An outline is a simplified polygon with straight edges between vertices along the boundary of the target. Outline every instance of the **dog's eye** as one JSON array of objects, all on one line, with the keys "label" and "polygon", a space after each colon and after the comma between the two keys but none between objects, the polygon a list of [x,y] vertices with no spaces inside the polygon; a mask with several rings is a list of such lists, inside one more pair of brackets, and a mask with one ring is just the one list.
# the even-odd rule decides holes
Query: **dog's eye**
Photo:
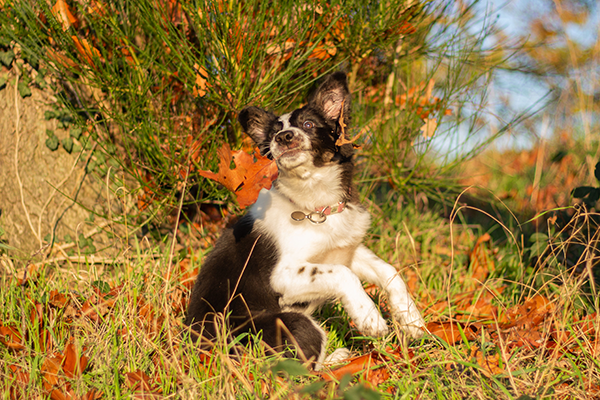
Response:
[{"label": "dog's eye", "polygon": [[312,129],[314,126],[313,122],[311,121],[305,121],[303,125],[304,129]]}]

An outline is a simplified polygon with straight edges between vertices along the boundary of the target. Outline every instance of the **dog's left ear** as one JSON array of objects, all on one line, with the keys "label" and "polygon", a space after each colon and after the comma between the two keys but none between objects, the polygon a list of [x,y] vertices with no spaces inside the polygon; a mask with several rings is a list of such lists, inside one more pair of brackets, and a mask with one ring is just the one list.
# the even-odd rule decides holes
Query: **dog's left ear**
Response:
[{"label": "dog's left ear", "polygon": [[349,123],[351,97],[349,92],[345,73],[341,72],[337,72],[327,77],[316,92],[310,102],[311,106],[318,108],[327,119],[334,121],[338,121],[343,111],[343,119],[345,124]]}]

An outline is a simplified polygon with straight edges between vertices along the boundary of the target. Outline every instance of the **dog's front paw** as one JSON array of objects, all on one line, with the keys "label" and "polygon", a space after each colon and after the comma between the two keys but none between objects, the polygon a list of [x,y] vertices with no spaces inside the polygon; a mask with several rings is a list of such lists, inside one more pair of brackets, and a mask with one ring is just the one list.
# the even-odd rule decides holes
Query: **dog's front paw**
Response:
[{"label": "dog's front paw", "polygon": [[388,334],[389,330],[385,320],[381,316],[378,311],[375,311],[366,317],[361,319],[361,321],[355,321],[358,330],[363,334],[367,336],[376,337],[382,337]]},{"label": "dog's front paw", "polygon": [[324,364],[329,365],[336,364],[341,362],[349,358],[350,358],[351,353],[349,349],[345,348],[338,348],[328,356],[324,359]]},{"label": "dog's front paw", "polygon": [[395,313],[394,317],[399,324],[400,328],[413,339],[419,339],[425,333],[424,329],[425,325],[424,321],[422,317],[418,311],[411,313],[407,312],[396,314]]}]

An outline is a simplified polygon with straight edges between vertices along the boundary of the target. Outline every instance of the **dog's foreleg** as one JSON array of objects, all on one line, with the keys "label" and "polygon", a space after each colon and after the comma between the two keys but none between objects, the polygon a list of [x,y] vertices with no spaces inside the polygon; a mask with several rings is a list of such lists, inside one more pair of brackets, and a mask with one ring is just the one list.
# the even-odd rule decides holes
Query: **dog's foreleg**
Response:
[{"label": "dog's foreleg", "polygon": [[425,326],[424,321],[416,305],[412,299],[404,282],[395,268],[382,260],[371,251],[363,245],[360,245],[355,252],[351,267],[352,271],[361,279],[374,284],[385,290],[388,296],[389,304],[393,317],[401,324],[402,329],[414,338],[420,337],[424,332],[421,328]]},{"label": "dog's foreleg", "polygon": [[280,305],[284,308],[299,303],[312,303],[335,299],[339,299],[347,313],[356,325],[359,331],[366,335],[379,337],[387,334],[388,328],[385,321],[380,314],[376,306],[364,290],[358,277],[345,265],[304,263],[302,265],[282,263],[277,268],[271,278],[271,283],[274,290],[281,294]]}]

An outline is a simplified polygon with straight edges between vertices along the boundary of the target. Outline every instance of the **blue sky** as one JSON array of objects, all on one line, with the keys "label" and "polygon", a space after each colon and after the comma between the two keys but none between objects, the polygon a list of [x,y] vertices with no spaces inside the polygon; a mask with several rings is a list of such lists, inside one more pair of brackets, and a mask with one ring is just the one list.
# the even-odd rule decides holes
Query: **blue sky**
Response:
[{"label": "blue sky", "polygon": [[[525,110],[530,107],[539,108],[543,103],[543,99],[549,89],[538,81],[519,73],[499,71],[490,90],[490,102],[487,110],[490,115],[490,131],[510,120],[512,116],[507,111],[500,108],[498,99],[502,96],[508,97],[511,107],[517,111]],[[482,0],[478,6],[478,11],[482,17],[487,14],[488,18],[494,21],[510,38],[526,38],[529,34],[530,24],[532,20],[548,13],[551,0]],[[584,47],[589,47],[597,41],[600,24],[600,14],[597,5],[586,24],[582,26],[572,23],[567,26],[566,31],[570,39]],[[536,137],[524,134],[518,128],[496,141],[493,145],[501,149],[512,148],[530,148],[535,144],[539,137],[546,137],[552,134],[553,128],[550,118],[550,123],[540,125]],[[447,154],[449,148],[456,148],[458,143],[459,150],[466,151],[474,146],[482,137],[467,139],[467,133],[464,128],[460,128],[455,134],[442,136],[436,139],[432,145],[443,154]]]}]

